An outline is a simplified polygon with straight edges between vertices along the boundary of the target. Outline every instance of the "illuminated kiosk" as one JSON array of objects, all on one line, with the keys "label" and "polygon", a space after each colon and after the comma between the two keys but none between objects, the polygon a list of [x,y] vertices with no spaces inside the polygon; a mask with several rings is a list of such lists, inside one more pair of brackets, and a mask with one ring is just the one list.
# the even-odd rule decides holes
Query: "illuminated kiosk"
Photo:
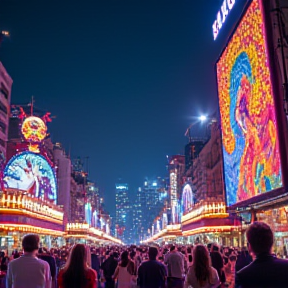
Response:
[{"label": "illuminated kiosk", "polygon": [[274,1],[252,0],[248,4],[228,41],[226,46],[216,64],[218,87],[218,92],[221,120],[224,169],[226,199],[228,211],[235,212],[243,218],[244,226],[256,220],[261,220],[269,223],[275,233],[275,252],[287,257],[288,243],[288,192],[287,121],[284,113],[282,84],[279,76],[278,65],[275,54],[275,47],[273,43],[273,34],[271,14],[274,8]]},{"label": "illuminated kiosk", "polygon": [[0,227],[1,247],[6,247],[9,249],[22,247],[20,241],[23,235],[29,233],[36,233],[40,235],[42,244],[49,247],[52,245],[62,245],[62,238],[64,233],[63,220],[63,209],[57,205],[57,183],[53,164],[50,160],[39,153],[40,151],[39,147],[46,136],[47,130],[45,119],[47,120],[47,114],[43,119],[33,116],[26,117],[26,115],[22,118],[21,132],[27,144],[25,148],[9,160],[3,172],[2,187],[0,194]]}]

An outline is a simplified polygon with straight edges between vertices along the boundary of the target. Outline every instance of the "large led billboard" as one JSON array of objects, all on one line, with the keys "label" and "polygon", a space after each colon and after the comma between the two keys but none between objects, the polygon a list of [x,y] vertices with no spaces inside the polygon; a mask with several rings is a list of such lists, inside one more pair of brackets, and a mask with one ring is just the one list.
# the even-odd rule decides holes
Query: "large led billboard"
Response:
[{"label": "large led billboard", "polygon": [[57,188],[56,179],[54,171],[46,159],[41,155],[30,152],[24,152],[14,156],[7,164],[4,170],[4,175],[3,180],[4,184],[4,188],[17,189],[22,190],[35,197],[41,198],[52,202],[56,203],[57,199]]},{"label": "large led billboard", "polygon": [[220,112],[221,116],[222,139],[224,164],[225,185],[227,204],[229,206],[241,201],[247,200],[260,194],[282,187],[282,174],[275,106],[272,85],[271,70],[269,66],[268,52],[266,40],[264,16],[264,8],[261,0],[253,0],[247,9],[217,63],[217,76]]}]

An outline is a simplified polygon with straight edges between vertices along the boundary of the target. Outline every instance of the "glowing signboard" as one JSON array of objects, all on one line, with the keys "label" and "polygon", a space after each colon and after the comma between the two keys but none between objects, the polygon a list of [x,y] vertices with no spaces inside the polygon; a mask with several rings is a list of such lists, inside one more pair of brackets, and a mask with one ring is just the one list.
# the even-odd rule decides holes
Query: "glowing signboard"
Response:
[{"label": "glowing signboard", "polygon": [[268,53],[266,45],[265,25],[263,13],[262,0],[253,0],[248,8],[228,44],[217,63],[217,72],[218,90],[221,119],[223,153],[226,197],[228,206],[246,200],[263,193],[282,187],[282,175],[274,98],[272,87],[271,73],[268,58]]},{"label": "glowing signboard", "polygon": [[214,40],[216,40],[217,37],[227,18],[227,17],[234,6],[236,0],[224,0],[224,1],[219,12],[218,11],[216,19],[214,22],[212,27]]},{"label": "glowing signboard", "polygon": [[23,190],[29,194],[42,199],[51,201],[56,203],[57,197],[57,188],[55,175],[53,169],[44,157],[38,154],[33,153],[28,151],[16,155],[9,161],[4,170],[4,174],[3,181],[4,188],[8,188],[12,189]]},{"label": "glowing signboard", "polygon": [[21,129],[21,131],[26,141],[33,143],[40,143],[45,139],[47,131],[47,127],[43,120],[41,118],[33,116],[31,116],[26,118],[23,122]]},{"label": "glowing signboard", "polygon": [[188,183],[184,185],[182,195],[182,206],[183,212],[187,211],[188,210],[194,206],[194,201],[195,203],[194,196],[191,185]]}]

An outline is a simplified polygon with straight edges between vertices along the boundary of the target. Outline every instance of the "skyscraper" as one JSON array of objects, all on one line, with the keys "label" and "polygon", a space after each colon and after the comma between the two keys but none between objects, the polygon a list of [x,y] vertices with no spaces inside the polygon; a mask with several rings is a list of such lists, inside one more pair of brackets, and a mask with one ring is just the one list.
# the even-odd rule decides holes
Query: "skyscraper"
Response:
[{"label": "skyscraper", "polygon": [[115,185],[116,191],[115,199],[116,201],[116,211],[115,228],[116,236],[122,240],[123,241],[127,232],[125,234],[125,230],[127,231],[128,218],[129,210],[130,210],[128,194],[128,184],[126,183],[118,183]]},{"label": "skyscraper", "polygon": [[155,179],[146,179],[142,187],[139,187],[136,197],[135,205],[134,203],[133,208],[133,228],[136,242],[141,241],[139,237],[141,235],[148,235],[152,224],[154,220],[164,208],[167,204],[167,183],[166,179],[161,179],[163,178],[159,177]]}]

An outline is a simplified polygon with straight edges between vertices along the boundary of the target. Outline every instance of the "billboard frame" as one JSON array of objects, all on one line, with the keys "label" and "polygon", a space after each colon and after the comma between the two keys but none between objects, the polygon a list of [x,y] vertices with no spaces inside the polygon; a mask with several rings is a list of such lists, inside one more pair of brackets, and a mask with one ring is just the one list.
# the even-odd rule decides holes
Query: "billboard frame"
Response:
[{"label": "billboard frame", "polygon": [[[262,11],[265,35],[264,39],[270,73],[272,91],[273,95],[277,132],[282,176],[282,187],[260,194],[246,200],[240,201],[232,205],[226,207],[231,211],[248,211],[260,208],[268,208],[272,206],[277,206],[288,203],[288,147],[288,129],[287,120],[284,112],[283,91],[281,91],[281,78],[274,59],[276,57],[273,44],[274,44],[272,22],[272,18],[270,14],[272,13],[271,1],[259,0]],[[234,24],[225,42],[224,46],[215,63],[214,67],[217,89],[219,115],[220,119],[221,141],[223,143],[222,127],[222,117],[220,112],[218,79],[217,74],[217,65],[228,46],[250,6],[254,0],[248,0],[244,7],[238,20]],[[225,173],[224,164],[224,157],[223,144],[221,150],[223,161],[222,165],[223,175],[223,181],[226,206],[227,204],[227,199],[226,186],[224,174]]]}]

